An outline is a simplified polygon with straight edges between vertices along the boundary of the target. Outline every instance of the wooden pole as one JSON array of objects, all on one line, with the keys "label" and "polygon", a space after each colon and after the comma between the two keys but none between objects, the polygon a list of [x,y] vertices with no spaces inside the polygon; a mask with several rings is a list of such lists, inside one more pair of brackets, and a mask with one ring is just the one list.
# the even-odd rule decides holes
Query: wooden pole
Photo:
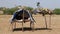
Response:
[{"label": "wooden pole", "polygon": [[22,26],[22,30],[23,32],[23,28],[24,18],[24,9],[23,11],[23,19]]},{"label": "wooden pole", "polygon": [[46,16],[44,16],[46,28],[47,28],[47,25]]},{"label": "wooden pole", "polygon": [[34,31],[34,22],[32,22],[33,27],[32,25],[32,31]]},{"label": "wooden pole", "polygon": [[31,21],[30,24],[30,29],[31,27],[33,32],[34,30],[34,22]]},{"label": "wooden pole", "polygon": [[16,21],[14,24],[14,30],[16,27]]},{"label": "wooden pole", "polygon": [[13,31],[13,23],[10,24],[11,31]]},{"label": "wooden pole", "polygon": [[51,27],[51,14],[49,17],[49,27]]}]

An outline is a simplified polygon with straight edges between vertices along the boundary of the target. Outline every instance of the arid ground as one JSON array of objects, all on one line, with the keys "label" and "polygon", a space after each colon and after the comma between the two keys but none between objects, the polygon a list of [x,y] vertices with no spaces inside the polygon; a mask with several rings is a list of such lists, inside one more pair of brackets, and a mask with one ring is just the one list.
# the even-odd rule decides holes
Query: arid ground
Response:
[{"label": "arid ground", "polygon": [[[30,30],[29,29],[30,25],[29,27],[30,24],[28,23],[30,22],[24,23],[25,31],[23,33],[22,30],[16,30],[13,32],[9,30],[9,28],[10,24],[9,26],[10,22],[9,21],[11,17],[11,15],[0,15],[0,34],[60,34],[60,15],[52,15],[51,18],[51,24],[49,24],[49,15],[46,15],[47,21],[48,29],[44,29],[46,28],[45,25],[44,17],[40,15],[33,15],[34,18],[36,22],[34,26],[35,26],[35,28],[34,32]],[[17,23],[16,27],[17,26],[16,28],[20,28],[21,29],[22,24],[21,23]],[[49,26],[50,26],[50,27],[49,28]]]}]

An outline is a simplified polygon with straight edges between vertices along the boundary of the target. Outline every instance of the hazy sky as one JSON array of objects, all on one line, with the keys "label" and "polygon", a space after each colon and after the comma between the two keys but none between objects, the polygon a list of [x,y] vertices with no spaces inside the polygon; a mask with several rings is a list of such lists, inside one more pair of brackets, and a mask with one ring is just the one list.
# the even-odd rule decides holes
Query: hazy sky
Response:
[{"label": "hazy sky", "polygon": [[36,8],[36,3],[38,2],[42,3],[40,5],[45,8],[49,8],[52,9],[56,8],[60,8],[60,0],[0,0],[0,7],[10,7],[10,8],[15,6],[16,4],[16,6],[21,5],[29,6],[32,7]]}]

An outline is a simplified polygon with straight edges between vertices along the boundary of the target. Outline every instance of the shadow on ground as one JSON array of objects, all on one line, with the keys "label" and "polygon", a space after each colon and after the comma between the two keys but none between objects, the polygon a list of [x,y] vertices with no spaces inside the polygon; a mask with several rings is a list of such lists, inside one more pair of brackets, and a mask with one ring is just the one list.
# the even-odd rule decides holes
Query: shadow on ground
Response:
[{"label": "shadow on ground", "polygon": [[[41,30],[53,30],[50,28],[35,28],[34,31]],[[28,27],[24,27],[23,30],[26,31],[32,31],[32,28]],[[22,28],[16,28],[14,29],[12,30],[14,31],[22,31]]]}]

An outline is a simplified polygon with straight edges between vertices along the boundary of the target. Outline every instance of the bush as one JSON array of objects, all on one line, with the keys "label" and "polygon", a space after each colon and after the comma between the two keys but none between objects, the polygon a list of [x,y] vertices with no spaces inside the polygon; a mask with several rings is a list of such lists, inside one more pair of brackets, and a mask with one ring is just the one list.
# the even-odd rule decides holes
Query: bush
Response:
[{"label": "bush", "polygon": [[31,7],[25,7],[25,9],[30,11],[30,13],[34,13],[31,11],[34,9]]},{"label": "bush", "polygon": [[[11,15],[17,10],[18,10],[18,7],[13,7],[15,8],[7,8],[4,10],[3,11],[4,14]],[[33,8],[31,7],[25,7],[25,9],[30,11],[32,13]]]},{"label": "bush", "polygon": [[59,8],[55,8],[57,9],[54,9],[53,13],[57,15],[60,15],[60,9]]},{"label": "bush", "polygon": [[12,8],[4,10],[4,14],[11,15],[18,9],[16,8]]}]

